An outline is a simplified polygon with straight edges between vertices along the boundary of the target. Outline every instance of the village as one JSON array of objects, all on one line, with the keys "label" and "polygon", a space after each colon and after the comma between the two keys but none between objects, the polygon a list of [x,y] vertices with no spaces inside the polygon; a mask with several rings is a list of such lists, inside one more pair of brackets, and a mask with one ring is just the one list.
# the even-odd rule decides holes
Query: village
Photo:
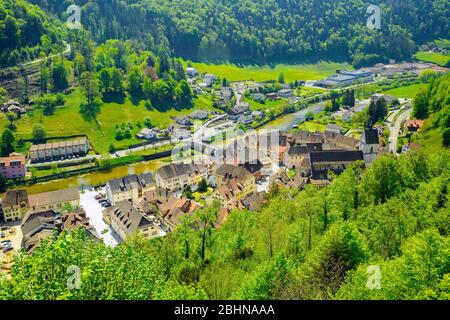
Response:
[{"label": "village", "polygon": [[[318,132],[298,129],[298,120],[285,128],[274,130],[258,129],[267,119],[267,110],[251,108],[249,101],[276,101],[282,99],[286,105],[302,102],[288,83],[277,89],[264,90],[264,84],[251,81],[218,84],[215,75],[198,73],[195,68],[189,67],[185,70],[191,87],[198,95],[207,90],[215,95],[214,104],[225,112],[209,112],[199,109],[186,116],[175,117],[167,129],[145,127],[135,135],[144,142],[132,149],[110,152],[112,157],[123,157],[134,151],[154,145],[167,145],[171,148],[161,156],[172,155],[172,162],[161,167],[154,172],[130,175],[112,179],[101,185],[85,188],[75,188],[32,194],[18,187],[8,191],[2,197],[1,257],[4,268],[10,268],[13,254],[22,249],[30,253],[44,240],[56,233],[82,227],[88,236],[111,246],[115,246],[133,234],[139,234],[148,239],[162,236],[175,229],[184,215],[190,215],[206,206],[215,205],[219,209],[214,227],[219,228],[234,210],[248,210],[256,213],[265,205],[272,188],[293,188],[301,191],[308,183],[320,189],[331,183],[334,174],[339,174],[356,162],[363,168],[369,166],[380,155],[387,153],[397,154],[422,147],[414,142],[397,145],[399,138],[420,131],[424,121],[411,119],[411,101],[383,94],[374,94],[368,99],[332,112],[333,119],[340,119],[340,123],[348,123],[357,114],[382,99],[391,110],[385,121],[386,127],[378,126],[348,130],[333,121],[327,123],[324,131]],[[87,137],[76,137],[70,140],[32,144],[27,155],[16,153],[0,159],[1,174],[8,180],[31,179],[31,168],[55,164],[66,166],[101,157],[92,152],[92,145]],[[301,83],[300,85],[326,90],[309,97],[318,101],[329,98],[329,89],[346,89],[379,81],[380,77],[390,77],[394,66],[377,67],[352,71],[338,71],[336,75],[318,81]],[[396,65],[394,74],[410,74],[431,67],[427,64]],[[26,108],[9,100],[3,111],[25,113]],[[323,102],[317,112],[324,110]]]},{"label": "village", "polygon": [[[2,197],[2,213],[3,219],[1,235],[2,259],[9,262],[14,252],[22,249],[31,253],[42,241],[55,233],[82,227],[88,236],[114,246],[137,232],[147,239],[163,236],[174,229],[185,215],[190,215],[208,205],[216,205],[218,209],[217,220],[214,225],[217,229],[234,210],[247,210],[257,213],[267,202],[268,196],[272,188],[294,188],[301,191],[308,183],[321,189],[331,183],[334,174],[339,174],[355,162],[363,168],[369,166],[379,156],[390,151],[389,146],[382,138],[382,133],[379,128],[364,129],[359,140],[343,134],[340,126],[330,123],[324,132],[264,130],[243,133],[219,143],[209,145],[200,143],[202,138],[192,139],[180,146],[184,148],[192,148],[197,151],[194,156],[188,151],[183,159],[176,159],[180,151],[174,153],[175,161],[161,167],[153,173],[126,176],[108,181],[105,185],[81,190],[75,188],[28,195],[26,190],[16,189],[7,191]],[[23,155],[11,155],[11,157],[0,159],[2,174],[6,177],[26,176],[26,161]],[[403,120],[402,131],[413,132],[419,131],[423,122],[415,120]],[[404,151],[417,147],[411,143]],[[377,94],[372,99],[381,98]]]}]

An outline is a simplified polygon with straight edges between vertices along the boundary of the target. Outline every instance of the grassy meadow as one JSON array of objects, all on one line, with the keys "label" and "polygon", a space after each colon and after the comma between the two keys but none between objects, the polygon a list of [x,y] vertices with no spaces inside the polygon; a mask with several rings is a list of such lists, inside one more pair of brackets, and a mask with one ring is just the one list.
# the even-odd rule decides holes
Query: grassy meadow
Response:
[{"label": "grassy meadow", "polygon": [[216,74],[217,76],[224,77],[229,81],[234,81],[253,80],[259,82],[273,80],[278,80],[280,73],[284,73],[285,81],[288,82],[292,82],[296,80],[318,80],[333,74],[339,69],[352,68],[349,65],[341,63],[325,62],[321,62],[314,64],[298,64],[294,65],[282,64],[278,64],[273,66],[265,65],[261,66],[251,65],[242,66],[234,64],[220,64],[194,63],[191,64],[201,73],[206,72]]},{"label": "grassy meadow", "polygon": [[423,88],[424,89],[428,87],[428,84],[415,84],[413,85],[405,86],[389,90],[383,92],[384,94],[396,96],[399,98],[406,98],[410,99],[414,98],[416,94],[419,90]]},{"label": "grassy meadow", "polygon": [[[157,127],[164,128],[174,121],[170,118],[180,115],[186,115],[196,109],[213,110],[212,102],[208,97],[200,96],[194,100],[195,104],[193,108],[182,109],[178,110],[174,109],[168,109],[166,110],[155,108],[148,110],[145,106],[143,99],[137,103],[133,103],[129,98],[124,98],[123,101],[116,101],[104,102],[101,108],[101,111],[97,117],[98,125],[94,120],[89,121],[85,120],[81,115],[79,111],[79,107],[83,100],[82,94],[78,89],[73,92],[66,96],[66,102],[64,107],[57,108],[55,113],[50,116],[43,115],[42,110],[38,109],[24,116],[15,122],[16,130],[16,136],[23,138],[31,138],[33,124],[41,122],[44,126],[48,137],[53,137],[75,135],[82,135],[86,134],[97,151],[103,154],[108,153],[110,144],[114,144],[117,147],[122,147],[141,142],[133,136],[144,127],[144,119],[149,116],[153,125]],[[115,125],[128,124],[129,121],[132,125],[132,138],[119,141],[115,140]],[[3,113],[0,117],[0,125],[3,129],[9,124]]]},{"label": "grassy meadow", "polygon": [[414,55],[417,60],[434,63],[443,67],[447,65],[447,64],[450,60],[450,56],[439,53],[431,52],[421,52]]}]

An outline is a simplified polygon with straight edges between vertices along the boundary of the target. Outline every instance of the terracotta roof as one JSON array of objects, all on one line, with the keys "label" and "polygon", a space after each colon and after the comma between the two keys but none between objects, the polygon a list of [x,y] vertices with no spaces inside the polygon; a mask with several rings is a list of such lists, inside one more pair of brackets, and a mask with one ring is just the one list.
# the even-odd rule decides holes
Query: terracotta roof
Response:
[{"label": "terracotta roof", "polygon": [[406,121],[406,125],[409,129],[410,127],[417,128],[421,128],[423,126],[424,122],[423,120],[419,120],[411,119],[413,120],[408,120]]}]

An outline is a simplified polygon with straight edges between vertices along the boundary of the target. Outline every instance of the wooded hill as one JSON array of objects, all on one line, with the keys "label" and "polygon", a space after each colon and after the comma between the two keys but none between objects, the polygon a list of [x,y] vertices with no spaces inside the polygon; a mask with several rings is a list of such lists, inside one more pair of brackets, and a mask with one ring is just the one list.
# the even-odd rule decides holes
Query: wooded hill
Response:
[{"label": "wooded hill", "polygon": [[0,66],[14,66],[22,62],[28,61],[38,57],[43,52],[48,54],[53,50],[58,50],[62,47],[63,29],[60,23],[38,7],[33,5],[26,1],[22,0],[1,0],[0,5]]},{"label": "wooded hill", "polygon": [[[447,0],[409,0],[387,1],[343,0],[266,0],[262,1],[244,0],[207,0],[203,1],[181,0],[63,0],[29,0],[63,19],[67,17],[65,11],[69,4],[75,2],[83,6],[82,23],[100,43],[108,39],[136,39],[149,49],[155,49],[160,46],[169,47],[174,54],[196,60],[225,60],[246,61],[266,63],[272,61],[290,60],[301,61],[312,59],[344,60],[351,61],[357,66],[386,61],[390,58],[399,60],[410,59],[415,50],[415,45],[437,38],[450,38],[450,11]],[[366,25],[368,17],[367,9],[370,4],[378,4],[382,7],[381,30],[369,30]]]}]

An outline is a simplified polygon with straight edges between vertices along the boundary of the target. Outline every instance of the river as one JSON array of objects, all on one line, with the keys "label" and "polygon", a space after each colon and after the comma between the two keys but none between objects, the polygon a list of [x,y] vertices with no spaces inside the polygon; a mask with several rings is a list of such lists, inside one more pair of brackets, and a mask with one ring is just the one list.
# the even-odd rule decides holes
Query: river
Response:
[{"label": "river", "polygon": [[115,167],[109,172],[97,172],[71,177],[64,179],[55,180],[24,187],[22,188],[27,190],[29,194],[33,194],[64,189],[72,187],[79,187],[83,185],[90,186],[94,186],[103,184],[112,179],[118,178],[132,174],[138,174],[155,171],[160,167],[168,163],[161,160],[155,160],[153,161],[141,162],[125,166]]},{"label": "river", "polygon": [[[109,172],[96,172],[68,178],[64,179],[54,180],[47,182],[24,187],[28,192],[29,194],[33,194],[64,189],[72,187],[91,186],[101,185],[114,178],[118,178],[132,174],[139,174],[147,172],[153,172],[168,162],[161,160],[157,160],[137,163],[133,164],[114,168]],[[316,114],[321,112],[324,108],[325,102],[321,102],[294,113],[285,115],[268,123],[261,128],[268,129],[273,129],[288,130],[292,129],[292,126],[297,124],[305,119],[305,115],[310,111]]]},{"label": "river", "polygon": [[317,114],[323,111],[326,102],[324,101],[309,106],[306,108],[301,110],[294,113],[288,114],[274,120],[268,123],[259,129],[278,129],[283,131],[287,131],[292,129],[294,125],[298,125],[300,121],[304,121],[307,113],[311,111],[313,114]]}]

